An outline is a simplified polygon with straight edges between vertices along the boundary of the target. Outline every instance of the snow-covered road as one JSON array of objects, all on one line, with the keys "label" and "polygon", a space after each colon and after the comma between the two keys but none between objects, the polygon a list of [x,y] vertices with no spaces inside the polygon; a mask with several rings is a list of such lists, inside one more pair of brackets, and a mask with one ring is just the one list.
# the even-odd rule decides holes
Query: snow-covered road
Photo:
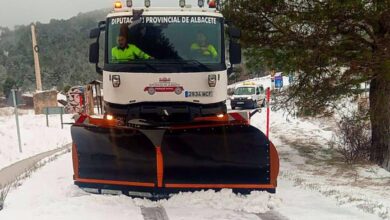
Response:
[{"label": "snow-covered road", "polygon": [[[169,220],[188,219],[192,220],[199,219],[209,219],[232,220],[240,219],[247,220],[262,219],[266,220],[273,219],[277,220],[290,219],[380,219],[375,216],[363,213],[352,207],[340,207],[330,199],[322,197],[319,193],[306,191],[293,186],[291,182],[280,179],[278,191],[275,196],[260,192],[246,197],[234,195],[228,190],[217,193],[211,191],[195,193],[187,193],[175,196],[169,200],[154,202],[138,199],[132,199],[126,196],[94,195],[85,192],[72,184],[72,172],[71,155],[67,154],[50,163],[32,175],[31,179],[26,180],[18,189],[11,192],[7,200],[5,208],[0,214],[0,219],[4,220],[23,219],[41,220],[64,219],[80,220],[89,219],[114,219],[118,220],[131,219],[145,219],[141,207],[163,207]],[[269,209],[273,210],[270,215]]]},{"label": "snow-covered road", "polygon": [[[72,174],[71,154],[66,154],[57,160],[47,165],[33,175],[31,179],[26,180],[18,189],[11,192],[8,199],[4,210],[0,212],[0,219],[35,219],[39,220],[50,219],[118,219],[144,219],[142,214],[141,207],[157,207],[162,206],[166,211],[169,219],[259,219],[256,215],[239,210],[243,204],[239,204],[235,202],[239,199],[229,191],[222,193],[205,192],[201,193],[179,195],[167,201],[153,202],[146,200],[134,199],[124,196],[95,195],[86,193],[72,184]],[[268,206],[269,195],[266,193],[258,193],[258,195],[247,202],[252,202],[251,208],[258,208],[262,209]],[[259,205],[253,205],[257,202],[256,198],[265,200],[263,204],[260,200]],[[275,199],[274,203],[279,203],[280,201]]]},{"label": "snow-covered road", "polygon": [[10,166],[0,169],[0,186],[5,186],[13,182],[20,176],[28,170],[35,166],[37,163],[44,159],[61,151],[68,149],[70,149],[70,145],[63,146],[65,147],[47,151],[23,160],[19,161],[15,163]]},{"label": "snow-covered road", "polygon": [[[271,139],[277,147],[281,158],[281,174],[279,178],[277,191],[274,195],[263,192],[254,192],[250,195],[246,196],[235,195],[229,190],[177,194],[170,199],[154,202],[148,200],[134,199],[124,196],[96,195],[87,193],[73,185],[72,177],[73,173],[71,157],[69,153],[62,156],[38,170],[18,188],[11,191],[6,201],[4,209],[0,213],[0,220],[27,219],[37,220],[54,219],[114,219],[118,220],[127,219],[168,219],[172,220],[181,219],[218,219],[222,220],[251,219],[277,220],[292,219],[354,219],[390,219],[389,211],[390,207],[390,173],[372,165],[366,165],[355,167],[346,167],[327,145],[327,141],[331,139],[334,127],[334,122],[330,121],[288,118],[281,112],[271,112]],[[265,127],[265,111],[253,117],[252,124],[264,131]],[[67,130],[57,132],[70,132]]]}]

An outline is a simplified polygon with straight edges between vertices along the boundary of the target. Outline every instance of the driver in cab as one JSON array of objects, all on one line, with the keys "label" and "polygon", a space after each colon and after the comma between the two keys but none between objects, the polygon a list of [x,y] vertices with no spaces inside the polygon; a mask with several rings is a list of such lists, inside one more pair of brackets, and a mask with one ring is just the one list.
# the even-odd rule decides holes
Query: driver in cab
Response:
[{"label": "driver in cab", "polygon": [[152,59],[153,57],[144,52],[135,45],[133,44],[129,44],[127,41],[127,37],[122,34],[117,37],[117,41],[118,45],[112,48],[112,60],[115,61],[122,62],[126,62],[132,60],[141,59],[145,60],[148,59]]}]

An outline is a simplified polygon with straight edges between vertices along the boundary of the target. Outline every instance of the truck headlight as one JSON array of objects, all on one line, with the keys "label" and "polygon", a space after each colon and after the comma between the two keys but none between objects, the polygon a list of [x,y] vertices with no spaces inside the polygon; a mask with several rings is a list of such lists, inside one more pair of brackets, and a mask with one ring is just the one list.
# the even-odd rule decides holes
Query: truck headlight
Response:
[{"label": "truck headlight", "polygon": [[247,97],[248,100],[252,99],[252,97]]},{"label": "truck headlight", "polygon": [[118,87],[119,87],[121,82],[120,81],[120,76],[118,75],[113,75],[112,77],[112,81],[113,87],[117,88]]},{"label": "truck headlight", "polygon": [[208,83],[209,87],[215,87],[216,85],[216,75],[214,74],[212,74],[208,76]]},{"label": "truck headlight", "polygon": [[113,120],[114,118],[114,116],[109,114],[107,114],[106,119],[109,120]]}]

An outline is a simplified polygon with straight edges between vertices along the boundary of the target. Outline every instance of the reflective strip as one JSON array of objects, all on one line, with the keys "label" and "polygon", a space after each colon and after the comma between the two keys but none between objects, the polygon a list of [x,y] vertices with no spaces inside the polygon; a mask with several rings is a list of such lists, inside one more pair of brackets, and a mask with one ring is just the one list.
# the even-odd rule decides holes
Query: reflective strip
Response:
[{"label": "reflective strip", "polygon": [[157,185],[158,187],[162,187],[163,185],[163,165],[164,167],[163,160],[163,156],[161,151],[161,147],[159,146],[157,147],[156,148],[156,159],[157,165],[156,163],[157,169]]},{"label": "reflective strip", "polygon": [[168,183],[164,185],[168,188],[188,188],[207,189],[211,189],[215,188],[217,189],[222,188],[241,189],[272,189],[276,188],[276,185],[270,184],[175,184],[168,184]]},{"label": "reflective strip", "polygon": [[86,192],[95,194],[99,194],[99,190],[95,188],[80,188]]},{"label": "reflective strip", "polygon": [[122,193],[122,191],[118,190],[101,189],[101,193],[103,194],[116,195],[121,195]]},{"label": "reflective strip", "polygon": [[78,182],[85,183],[102,184],[120,185],[129,186],[133,186],[150,187],[155,187],[155,184],[153,183],[134,182],[122,181],[109,180],[93,179],[75,178],[75,181]]},{"label": "reflective strip", "polygon": [[72,146],[72,155],[73,167],[74,175],[74,179],[79,178],[79,162],[77,152],[77,147],[75,143],[73,143]]},{"label": "reflective strip", "polygon": [[128,192],[129,196],[140,197],[150,198],[153,197],[151,193],[145,192],[130,191]]}]

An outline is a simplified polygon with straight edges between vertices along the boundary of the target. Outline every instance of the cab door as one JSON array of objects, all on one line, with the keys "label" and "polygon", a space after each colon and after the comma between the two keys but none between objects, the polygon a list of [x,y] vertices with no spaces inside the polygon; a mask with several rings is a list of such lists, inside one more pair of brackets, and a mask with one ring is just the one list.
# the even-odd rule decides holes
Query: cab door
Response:
[{"label": "cab door", "polygon": [[257,88],[256,86],[256,100],[259,106],[263,107],[265,104],[265,92],[263,87],[262,86],[258,86]]},{"label": "cab door", "polygon": [[261,100],[266,98],[265,91],[263,87],[264,86],[259,86],[260,94],[259,99]]}]

